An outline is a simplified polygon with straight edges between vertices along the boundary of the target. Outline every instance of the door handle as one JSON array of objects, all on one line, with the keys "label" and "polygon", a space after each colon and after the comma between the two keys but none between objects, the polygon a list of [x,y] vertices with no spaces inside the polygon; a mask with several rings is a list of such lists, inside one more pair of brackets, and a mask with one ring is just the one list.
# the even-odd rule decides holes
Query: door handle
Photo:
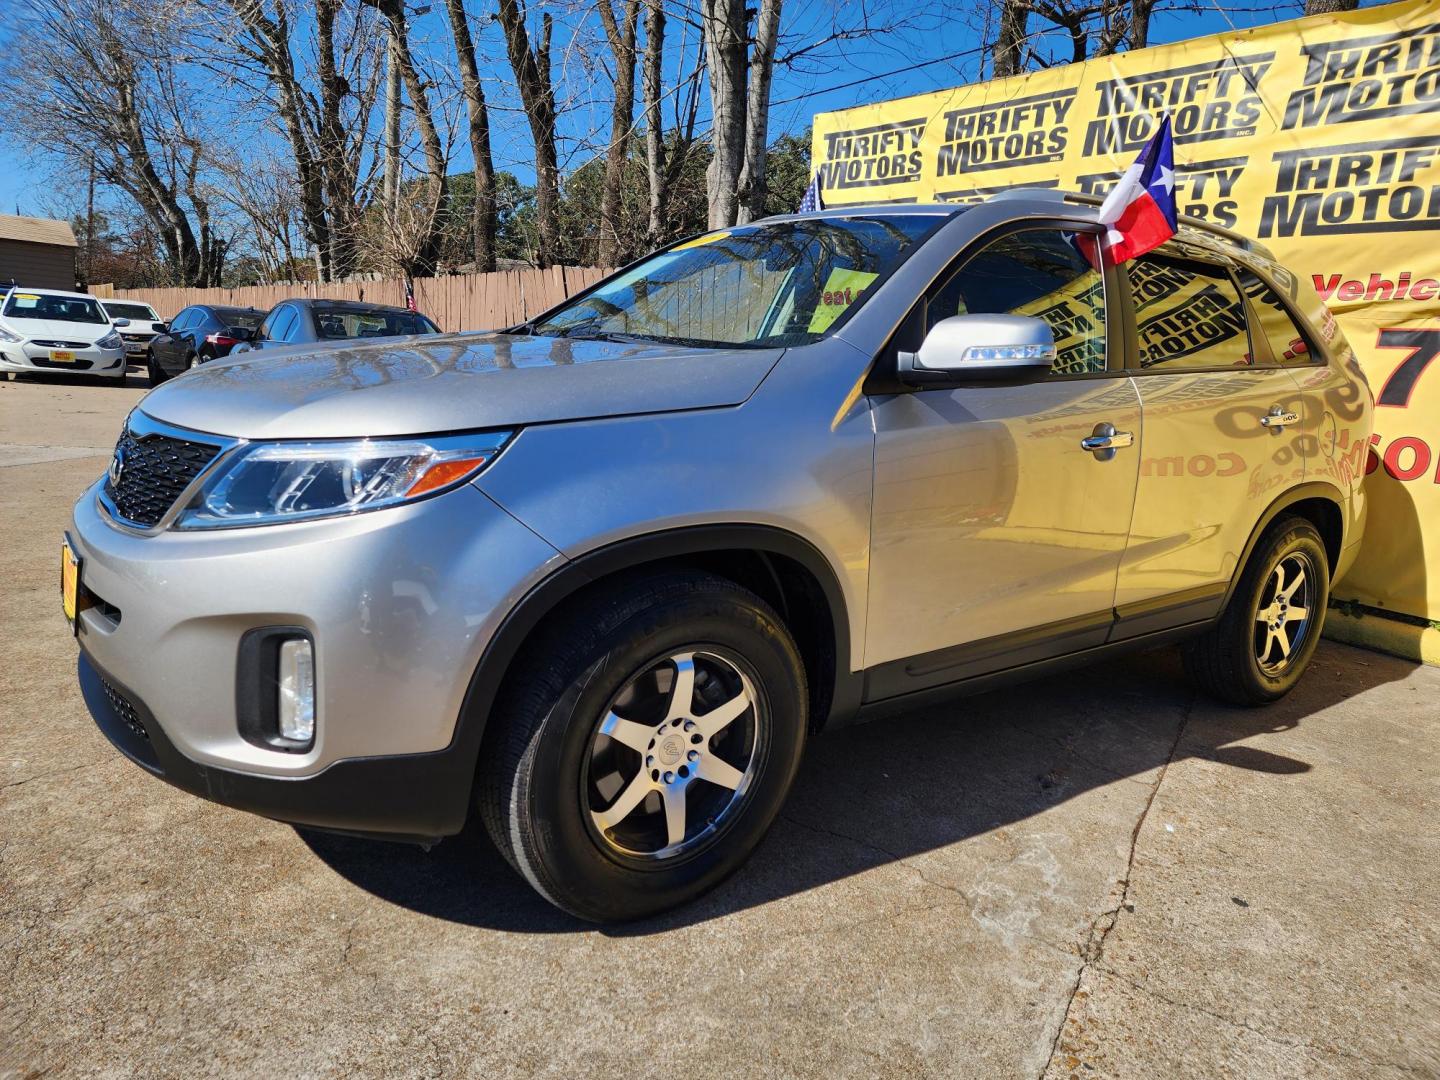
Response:
[{"label": "door handle", "polygon": [[1267,428],[1280,429],[1299,422],[1300,418],[1298,414],[1284,410],[1280,405],[1274,405],[1268,414],[1260,418],[1261,425]]},{"label": "door handle", "polygon": [[1133,446],[1134,436],[1132,432],[1116,430],[1112,423],[1103,422],[1096,425],[1091,436],[1085,437],[1080,440],[1081,449],[1094,453],[1098,460],[1107,461],[1113,458],[1117,449]]},{"label": "door handle", "polygon": [[1133,433],[1116,431],[1112,424],[1104,423],[1097,424],[1093,435],[1081,439],[1081,447],[1088,451],[1095,451],[1108,450],[1133,446],[1134,440]]}]

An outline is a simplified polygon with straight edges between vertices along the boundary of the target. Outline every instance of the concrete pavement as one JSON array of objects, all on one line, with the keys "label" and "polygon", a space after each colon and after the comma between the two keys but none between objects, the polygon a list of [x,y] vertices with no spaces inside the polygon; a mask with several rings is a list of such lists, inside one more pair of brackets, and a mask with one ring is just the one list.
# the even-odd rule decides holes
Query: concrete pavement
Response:
[{"label": "concrete pavement", "polygon": [[73,499],[104,467],[123,416],[143,391],[0,381],[0,642],[0,1077],[109,1075],[1214,1077],[1440,1076],[1440,671],[1327,642],[1295,694],[1269,710],[1231,710],[1194,696],[1169,650],[825,736],[813,742],[785,814],[752,862],[720,889],[686,909],[644,924],[604,930],[571,921],[535,897],[476,832],[424,851],[305,832],[202,802],[151,778],[112,751],[87,716],[74,681],[75,648],[58,609],[58,538]]}]

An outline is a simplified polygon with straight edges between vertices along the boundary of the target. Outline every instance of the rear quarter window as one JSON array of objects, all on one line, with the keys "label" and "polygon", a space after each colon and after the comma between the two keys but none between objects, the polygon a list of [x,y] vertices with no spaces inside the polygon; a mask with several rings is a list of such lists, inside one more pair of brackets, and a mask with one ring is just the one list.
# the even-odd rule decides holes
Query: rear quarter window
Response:
[{"label": "rear quarter window", "polygon": [[1294,367],[1323,361],[1323,355],[1314,347],[1313,332],[1297,322],[1274,288],[1254,271],[1244,265],[1236,267],[1236,276],[1245,295],[1250,317],[1252,334],[1258,360]]}]

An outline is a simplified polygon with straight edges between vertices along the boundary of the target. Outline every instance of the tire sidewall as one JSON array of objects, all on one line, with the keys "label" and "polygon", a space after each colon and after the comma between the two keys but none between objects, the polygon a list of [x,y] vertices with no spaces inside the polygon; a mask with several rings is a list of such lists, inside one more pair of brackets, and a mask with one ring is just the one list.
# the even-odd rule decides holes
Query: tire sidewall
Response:
[{"label": "tire sidewall", "polygon": [[[1258,692],[1273,700],[1289,692],[1303,675],[1318,645],[1323,628],[1329,597],[1328,557],[1318,534],[1309,526],[1296,523],[1279,531],[1265,547],[1246,583],[1241,631],[1247,635],[1244,654],[1247,659],[1247,674]],[[1266,584],[1279,562],[1296,552],[1303,552],[1310,560],[1315,581],[1310,602],[1313,613],[1304,641],[1283,671],[1273,675],[1262,670],[1253,643],[1254,627]]]},{"label": "tire sidewall", "polygon": [[[528,750],[510,799],[526,803],[511,809],[512,832],[519,812],[536,824],[529,837],[512,836],[518,858],[541,865],[525,867],[528,877],[564,907],[602,919],[628,919],[664,909],[707,890],[739,866],[763,837],[788,792],[803,752],[806,713],[803,668],[789,635],[764,612],[731,597],[696,597],[667,606],[661,614],[643,612],[626,619],[609,635],[612,645],[585,663],[550,708]],[[707,647],[740,655],[753,671],[756,694],[769,714],[768,743],[749,795],[719,836],[696,852],[640,870],[604,850],[588,826],[581,781],[598,723],[623,684],[660,656]]]}]

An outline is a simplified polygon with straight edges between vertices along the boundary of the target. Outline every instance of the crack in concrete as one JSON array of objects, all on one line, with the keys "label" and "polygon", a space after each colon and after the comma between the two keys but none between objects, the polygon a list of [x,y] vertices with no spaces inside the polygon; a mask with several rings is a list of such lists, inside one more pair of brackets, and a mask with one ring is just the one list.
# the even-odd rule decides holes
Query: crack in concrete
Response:
[{"label": "crack in concrete", "polygon": [[[977,914],[977,901],[962,890],[929,877],[924,871],[899,853],[846,833],[803,821],[783,812],[780,819],[812,832],[833,837],[885,856],[890,862],[897,863],[917,876],[923,884],[959,898],[963,902],[967,914],[973,919]],[[887,914],[864,918],[845,925],[846,927],[874,921],[888,921],[908,913],[940,910],[944,905],[913,905]],[[1072,950],[1067,946],[1025,931],[1013,931],[1018,936],[1033,943],[1070,955]]]},{"label": "crack in concrete", "polygon": [[63,775],[89,768],[114,760],[112,757],[104,757],[76,765],[39,774],[15,781],[0,785],[0,791],[8,790],[19,787],[37,780],[41,780]]},{"label": "crack in concrete", "polygon": [[1120,781],[1141,786],[1147,786],[1144,781],[1132,775],[1123,773],[1089,757],[1066,743],[1058,736],[1051,735],[1049,740],[1055,745],[1072,757],[1116,781]]},{"label": "crack in concrete", "polygon": [[1170,766],[1173,762],[1196,703],[1196,697],[1193,691],[1178,721],[1175,735],[1166,758],[1159,770],[1133,828],[1124,875],[1117,883],[1122,887],[1115,906],[1102,912],[1092,922],[1085,942],[1080,951],[1081,961],[1067,996],[1065,1006],[1051,1042],[1049,1053],[1037,1076],[1043,1080],[1058,1052],[1065,1028],[1087,971],[1101,961],[1106,940],[1118,921],[1120,912],[1124,909],[1129,897],[1139,837]]},{"label": "crack in concrete", "polygon": [[900,864],[915,874],[927,885],[956,895],[973,909],[974,900],[960,889],[937,881],[929,877],[922,868],[912,863],[903,855],[867,840],[836,830],[806,822],[787,814],[781,813],[780,818],[807,830],[843,840],[885,856],[888,860]]},{"label": "crack in concrete", "polygon": [[1373,1067],[1381,1067],[1428,1077],[1435,1075],[1429,1068],[1380,1059],[1374,1059],[1334,1046],[1327,1046],[1265,1030],[1243,1020],[1191,1003],[1172,998],[1107,966],[1096,964],[1096,969],[1154,1000],[1168,1006],[1194,1012],[1254,1034],[1267,1041],[1293,1049],[1305,1049],[1324,1054],[1334,1054]]}]

